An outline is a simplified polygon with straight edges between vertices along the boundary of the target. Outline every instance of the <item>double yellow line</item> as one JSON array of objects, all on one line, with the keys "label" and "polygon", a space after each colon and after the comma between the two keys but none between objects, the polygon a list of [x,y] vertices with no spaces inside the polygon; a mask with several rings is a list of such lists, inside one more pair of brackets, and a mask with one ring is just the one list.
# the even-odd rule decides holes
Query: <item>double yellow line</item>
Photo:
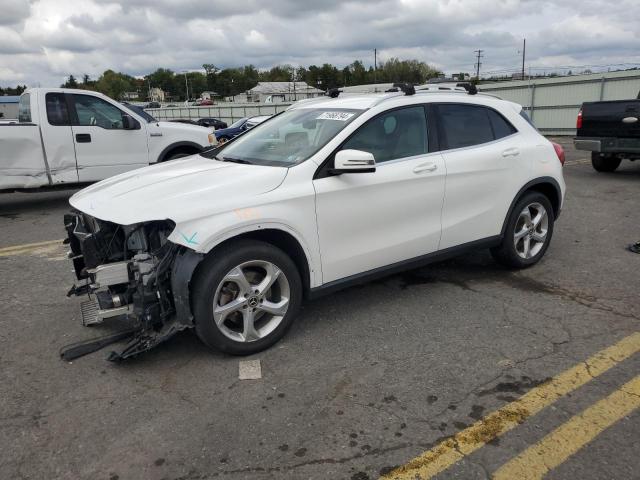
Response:
[{"label": "double yellow line", "polygon": [[[383,476],[383,480],[426,480],[443,471],[496,438],[511,430],[562,397],[584,385],[592,379],[602,374],[640,350],[640,332],[636,332],[550,380],[532,389],[523,396],[492,413],[400,467]],[[640,406],[640,375],[610,395],[573,418],[497,470],[493,478],[497,480],[520,480],[539,479],[551,469],[561,463],[618,420]]]}]

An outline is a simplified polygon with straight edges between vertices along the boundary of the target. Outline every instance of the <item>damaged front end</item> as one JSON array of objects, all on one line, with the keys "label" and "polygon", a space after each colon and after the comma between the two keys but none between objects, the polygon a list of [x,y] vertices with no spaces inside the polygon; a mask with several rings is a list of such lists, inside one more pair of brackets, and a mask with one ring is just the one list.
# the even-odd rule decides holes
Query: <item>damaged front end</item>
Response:
[{"label": "damaged front end", "polygon": [[68,256],[72,259],[77,281],[67,295],[88,296],[81,306],[82,323],[86,326],[94,325],[112,318],[126,318],[133,337],[121,352],[111,352],[109,360],[121,360],[147,350],[164,341],[180,331],[193,325],[193,319],[189,305],[189,281],[195,267],[202,257],[198,254],[172,242],[167,239],[176,225],[170,220],[146,222],[132,225],[121,225],[97,219],[81,212],[75,211],[63,216],[68,238],[65,242],[71,247]]}]

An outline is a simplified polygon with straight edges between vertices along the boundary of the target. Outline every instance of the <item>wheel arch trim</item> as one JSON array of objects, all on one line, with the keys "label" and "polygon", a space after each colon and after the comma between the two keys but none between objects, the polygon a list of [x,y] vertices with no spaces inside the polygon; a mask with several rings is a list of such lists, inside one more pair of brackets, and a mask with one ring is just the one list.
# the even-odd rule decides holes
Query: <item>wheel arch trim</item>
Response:
[{"label": "wheel arch trim", "polygon": [[[226,242],[235,239],[251,236],[251,234],[260,234],[272,231],[280,232],[287,235],[296,243],[304,257],[306,264],[306,271],[300,271],[306,289],[313,288],[321,283],[321,265],[318,258],[314,257],[311,250],[299,232],[287,224],[276,222],[261,222],[247,224],[228,230],[215,237],[208,240],[197,251],[201,253],[208,254],[217,247]],[[289,256],[291,253],[285,251]]]},{"label": "wheel arch trim", "polygon": [[500,236],[504,238],[507,224],[517,203],[526,191],[535,190],[531,187],[548,184],[552,186],[556,194],[556,198],[550,200],[554,209],[554,215],[556,220],[559,217],[562,204],[562,190],[557,180],[552,177],[544,176],[546,177],[539,177],[532,180],[525,184],[517,193],[514,197],[510,205],[502,225]]},{"label": "wheel arch trim", "polygon": [[197,149],[199,153],[204,149],[203,146],[191,141],[180,141],[172,143],[164,148],[158,156],[156,163],[159,163],[165,160],[168,155],[172,150],[183,147],[188,147]]}]

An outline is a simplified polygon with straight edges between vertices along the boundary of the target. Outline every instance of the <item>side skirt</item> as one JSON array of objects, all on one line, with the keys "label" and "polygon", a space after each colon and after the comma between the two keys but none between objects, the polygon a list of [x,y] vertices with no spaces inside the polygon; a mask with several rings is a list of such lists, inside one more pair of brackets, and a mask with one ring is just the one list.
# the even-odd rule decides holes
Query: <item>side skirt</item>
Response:
[{"label": "side skirt", "polygon": [[402,261],[389,265],[381,267],[330,282],[321,286],[310,289],[307,294],[307,299],[315,299],[334,292],[351,286],[358,285],[380,278],[400,272],[417,268],[433,263],[452,258],[470,250],[489,248],[497,246],[501,243],[502,238],[501,234],[491,237],[474,241],[457,246],[451,247],[418,257]]}]

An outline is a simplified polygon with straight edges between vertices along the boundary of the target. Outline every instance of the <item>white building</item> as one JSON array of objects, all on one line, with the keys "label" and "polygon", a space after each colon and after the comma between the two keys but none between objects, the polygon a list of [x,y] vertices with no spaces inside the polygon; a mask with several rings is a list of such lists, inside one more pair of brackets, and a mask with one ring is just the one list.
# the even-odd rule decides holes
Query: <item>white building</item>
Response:
[{"label": "white building", "polygon": [[324,95],[324,91],[311,86],[304,82],[259,82],[256,86],[232,98],[235,102],[250,103],[271,103],[290,102],[303,99],[312,98]]},{"label": "white building", "polygon": [[0,118],[4,120],[7,119],[18,119],[18,105],[20,96],[13,96],[5,95],[0,97]]},{"label": "white building", "polygon": [[149,99],[150,101],[161,102],[165,101],[165,93],[161,88],[155,87],[150,89],[149,94],[150,98]]}]

